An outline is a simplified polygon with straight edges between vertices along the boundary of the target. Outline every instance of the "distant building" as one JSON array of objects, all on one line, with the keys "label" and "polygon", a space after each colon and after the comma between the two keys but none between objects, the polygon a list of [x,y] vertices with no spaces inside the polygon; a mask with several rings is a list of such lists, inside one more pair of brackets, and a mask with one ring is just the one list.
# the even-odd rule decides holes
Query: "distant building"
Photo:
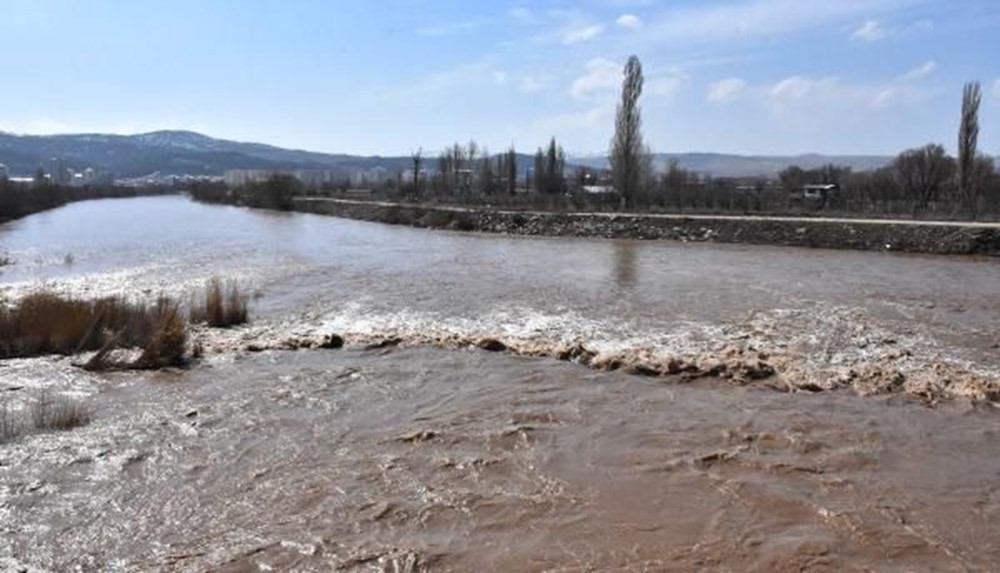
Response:
[{"label": "distant building", "polygon": [[613,186],[609,185],[585,185],[581,187],[585,193],[593,195],[600,195],[615,194],[615,190]]},{"label": "distant building", "polygon": [[61,157],[54,157],[50,160],[49,173],[49,178],[52,183],[62,185],[69,184],[71,180],[72,175],[65,162]]},{"label": "distant building", "polygon": [[356,186],[363,187],[369,185],[378,185],[384,183],[390,178],[390,174],[388,170],[380,166],[375,168],[355,172],[351,178],[351,183]]},{"label": "distant building", "polygon": [[314,188],[318,188],[333,184],[342,178],[342,174],[335,171],[327,170],[297,170],[291,173],[295,177],[308,187]]},{"label": "distant building", "polygon": [[224,175],[224,180],[227,186],[232,187],[241,187],[266,180],[273,172],[269,170],[249,169],[234,169],[232,170],[227,170]]},{"label": "distant building", "polygon": [[[413,169],[408,169],[403,171],[401,177],[403,183],[407,183],[412,184],[414,181],[414,173]],[[429,173],[427,169],[420,169],[419,176],[421,180],[425,180],[429,178]]]},{"label": "distant building", "polygon": [[1,163],[0,164],[0,180],[4,180],[8,179],[9,175],[8,169],[6,165]]},{"label": "distant building", "polygon": [[792,199],[804,201],[823,202],[830,198],[840,187],[836,184],[807,184],[791,192]]}]

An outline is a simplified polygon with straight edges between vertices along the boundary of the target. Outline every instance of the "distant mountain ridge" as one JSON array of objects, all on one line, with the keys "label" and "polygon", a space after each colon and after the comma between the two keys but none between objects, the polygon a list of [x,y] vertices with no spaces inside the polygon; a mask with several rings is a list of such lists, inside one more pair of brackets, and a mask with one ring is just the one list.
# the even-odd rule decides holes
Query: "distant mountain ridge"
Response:
[{"label": "distant mountain ridge", "polygon": [[[189,131],[156,131],[133,135],[87,134],[47,135],[19,135],[0,132],[0,163],[6,164],[11,175],[30,175],[40,168],[46,169],[53,157],[60,157],[68,167],[80,170],[90,167],[114,172],[118,177],[139,177],[153,174],[219,176],[232,169],[295,170],[327,170],[349,175],[379,167],[393,173],[412,168],[412,160],[406,156],[365,156],[323,153],[283,148],[265,144],[224,140]],[[790,165],[811,168],[831,163],[863,170],[878,168],[892,160],[887,156],[830,156],[814,154],[795,156],[748,156],[707,153],[656,154],[654,161],[662,169],[671,158],[677,160],[681,167],[704,174],[721,177],[771,177]],[[569,164],[600,168],[608,167],[607,157],[570,157]],[[425,165],[433,170],[435,162],[434,153],[425,156]],[[522,155],[521,173],[530,165],[530,156]]]}]

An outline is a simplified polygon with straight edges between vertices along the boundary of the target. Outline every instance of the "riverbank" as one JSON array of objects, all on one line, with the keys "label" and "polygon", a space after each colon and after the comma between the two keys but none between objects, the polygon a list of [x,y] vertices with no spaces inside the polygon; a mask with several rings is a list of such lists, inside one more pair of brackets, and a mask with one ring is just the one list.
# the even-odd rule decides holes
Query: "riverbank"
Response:
[{"label": "riverbank", "polygon": [[936,254],[968,254],[1000,256],[1000,224],[990,223],[847,219],[830,219],[794,217],[604,213],[570,213],[506,211],[322,198],[296,198],[294,210],[351,219],[427,228],[523,235],[592,237],[697,242],[744,243],[838,249],[890,251]]}]

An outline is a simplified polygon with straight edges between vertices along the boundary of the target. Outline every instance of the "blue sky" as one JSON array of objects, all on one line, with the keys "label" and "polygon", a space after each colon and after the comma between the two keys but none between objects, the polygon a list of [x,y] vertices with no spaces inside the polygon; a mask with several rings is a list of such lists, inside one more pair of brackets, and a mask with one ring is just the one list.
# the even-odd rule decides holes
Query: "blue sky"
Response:
[{"label": "blue sky", "polygon": [[512,143],[529,152],[555,135],[571,154],[606,152],[623,65],[629,54],[639,55],[647,78],[642,104],[646,139],[655,151],[707,151],[751,154],[830,153],[888,153],[933,141],[954,149],[962,82],[979,79],[983,86],[981,149],[1000,155],[1000,3],[996,0],[769,0],[729,1],[605,0],[514,2],[407,0],[357,1],[317,0],[0,0],[0,130],[22,133],[106,132],[133,133],[158,129],[191,129],[215,136],[323,151],[391,155],[421,147],[431,151],[472,137],[496,152]]}]

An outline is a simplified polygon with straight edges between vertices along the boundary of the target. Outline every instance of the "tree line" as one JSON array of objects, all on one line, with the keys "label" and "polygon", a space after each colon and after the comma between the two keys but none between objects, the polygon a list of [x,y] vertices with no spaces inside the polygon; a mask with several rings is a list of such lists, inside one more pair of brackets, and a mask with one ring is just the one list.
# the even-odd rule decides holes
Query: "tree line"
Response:
[{"label": "tree line", "polygon": [[74,187],[52,183],[43,177],[36,177],[34,183],[19,183],[0,176],[0,222],[8,221],[77,201],[106,198],[123,198],[159,194],[167,191],[156,189],[142,189],[130,187],[105,185],[99,186]]},{"label": "tree line", "polygon": [[[655,168],[652,152],[643,139],[640,101],[644,83],[641,61],[632,55],[623,68],[620,98],[616,109],[614,131],[608,148],[609,169],[590,169],[568,165],[563,147],[553,138],[532,156],[519,155],[513,146],[495,155],[474,141],[449,145],[434,158],[425,157],[422,148],[411,154],[411,169],[373,184],[365,184],[373,197],[404,201],[471,204],[516,208],[698,212],[785,213],[809,212],[880,216],[914,216],[962,218],[1000,217],[1000,181],[993,160],[978,150],[979,116],[982,94],[979,82],[967,82],[963,91],[958,139],[958,157],[951,157],[940,143],[932,143],[903,151],[884,168],[854,173],[849,167],[830,165],[815,169],[791,167],[770,178],[726,178],[712,177],[686,170],[673,161]],[[266,181],[254,183],[235,193],[218,189],[200,193],[209,198],[275,208],[290,208],[294,194],[347,195],[352,185],[350,180],[320,189],[307,189],[288,176],[277,174]],[[830,185],[817,195],[803,193],[804,188],[822,184]]]}]

